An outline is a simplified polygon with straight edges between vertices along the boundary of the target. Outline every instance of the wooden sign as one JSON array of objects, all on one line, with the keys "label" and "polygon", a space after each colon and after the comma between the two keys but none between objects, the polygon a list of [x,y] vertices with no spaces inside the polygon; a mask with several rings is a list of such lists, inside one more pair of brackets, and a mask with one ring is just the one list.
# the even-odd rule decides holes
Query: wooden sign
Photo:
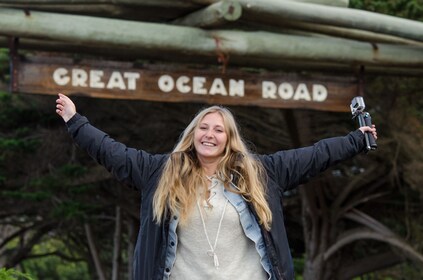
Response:
[{"label": "wooden sign", "polygon": [[133,99],[166,102],[194,102],[229,105],[248,105],[277,108],[304,108],[331,111],[348,111],[351,100],[358,92],[357,78],[349,77],[327,76],[312,76],[281,72],[251,72],[244,70],[229,70],[223,74],[218,68],[212,69],[207,67],[179,65],[144,65],[138,66],[132,63],[95,61],[75,61],[69,58],[41,57],[34,57],[16,62],[13,68],[12,88],[14,92],[45,94],[55,95],[60,92],[70,95],[75,94],[100,98]]}]

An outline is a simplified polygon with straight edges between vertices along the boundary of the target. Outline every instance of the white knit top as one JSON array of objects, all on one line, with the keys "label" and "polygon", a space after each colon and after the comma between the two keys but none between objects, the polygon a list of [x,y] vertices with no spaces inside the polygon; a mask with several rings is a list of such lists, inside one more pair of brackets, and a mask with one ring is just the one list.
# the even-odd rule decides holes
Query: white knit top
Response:
[{"label": "white knit top", "polygon": [[187,226],[183,226],[179,225],[177,230],[178,242],[176,258],[174,266],[171,271],[170,279],[178,280],[185,279],[189,280],[204,279],[226,279],[253,280],[268,279],[268,277],[260,262],[260,257],[254,245],[254,242],[245,236],[236,210],[227,200],[223,193],[223,183],[219,180],[213,178],[210,188],[210,195],[209,202],[213,207],[208,207],[205,201],[199,204],[202,213],[210,243],[214,246],[222,214],[224,212],[219,234],[216,245],[215,252],[218,259],[219,267],[215,267],[214,257],[210,255],[210,246],[207,240],[201,216],[198,207],[196,207]]}]

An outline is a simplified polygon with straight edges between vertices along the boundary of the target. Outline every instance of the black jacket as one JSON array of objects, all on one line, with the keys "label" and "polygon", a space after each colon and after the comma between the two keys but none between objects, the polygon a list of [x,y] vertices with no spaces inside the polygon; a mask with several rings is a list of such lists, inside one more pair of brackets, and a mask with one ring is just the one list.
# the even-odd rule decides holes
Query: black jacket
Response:
[{"label": "black jacket", "polygon": [[[163,167],[168,155],[152,155],[142,150],[138,150],[127,147],[123,144],[115,141],[106,134],[89,124],[88,120],[77,113],[72,119],[67,122],[68,129],[77,145],[84,150],[99,163],[106,167],[119,181],[124,182],[138,189],[141,193],[140,227],[134,254],[134,280],[140,280],[163,279],[163,272],[169,268],[165,268],[165,259],[166,247],[170,246],[167,241],[168,235],[168,221],[158,225],[153,221],[152,201]],[[344,137],[335,137],[322,140],[309,147],[278,152],[270,155],[259,155],[268,175],[268,202],[273,214],[273,221],[271,231],[261,230],[267,247],[267,251],[274,269],[277,278],[289,280],[294,279],[293,264],[288,243],[284,222],[282,202],[282,193],[291,188],[295,187],[321,172],[330,166],[352,157],[364,149],[364,137],[361,131],[357,130]],[[251,211],[255,212],[250,205]]]}]

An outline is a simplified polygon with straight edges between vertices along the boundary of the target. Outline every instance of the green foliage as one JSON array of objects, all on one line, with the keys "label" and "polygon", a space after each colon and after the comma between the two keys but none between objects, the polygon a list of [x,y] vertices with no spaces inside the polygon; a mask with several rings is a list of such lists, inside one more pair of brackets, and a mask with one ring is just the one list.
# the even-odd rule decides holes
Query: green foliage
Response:
[{"label": "green foliage", "polygon": [[[7,261],[14,259],[22,248],[17,242],[22,238],[26,240],[40,232],[43,224],[48,223],[58,225],[43,236],[32,249],[30,258],[17,259],[17,263],[7,263],[14,266],[18,263],[23,270],[30,273],[33,278],[0,278],[5,280],[24,279],[44,280],[48,279],[83,280],[91,279],[86,261],[91,257],[85,252],[86,248],[84,233],[81,229],[82,221],[100,208],[105,206],[93,201],[93,192],[98,192],[98,185],[84,183],[84,177],[89,175],[89,170],[76,159],[71,160],[72,143],[63,143],[61,138],[54,138],[58,135],[64,138],[65,130],[63,123],[54,113],[54,100],[37,96],[30,96],[0,92],[0,199],[2,203],[0,214],[3,218],[0,222],[12,228],[14,232],[24,231],[25,233],[4,245],[1,257]],[[63,242],[52,241],[52,236],[56,236]],[[0,68],[3,60],[0,52]]]},{"label": "green foliage", "polygon": [[423,2],[420,0],[350,0],[350,7],[360,9],[362,9],[379,13],[385,14],[411,19],[423,21]]},{"label": "green foliage", "polygon": [[29,275],[30,274],[24,273],[23,273],[14,269],[12,269],[0,268],[0,280],[36,280]]},{"label": "green foliage", "polygon": [[7,82],[9,79],[9,60],[8,49],[0,48],[0,81]]},{"label": "green foliage", "polygon": [[5,92],[0,92],[0,129],[5,131],[10,130],[21,132],[23,128],[24,129],[28,129],[28,126],[34,125],[40,122],[42,117],[36,107],[35,108],[36,104],[33,104],[19,95]]},{"label": "green foliage", "polygon": [[[33,178],[29,181],[27,185],[15,191],[2,191],[1,194],[6,198],[36,202],[48,201],[57,193],[65,194],[72,199],[78,199],[78,196],[86,194],[93,189],[93,185],[84,184],[73,187],[68,186],[68,181],[86,174],[86,168],[75,164],[65,164],[54,172],[45,176]],[[84,216],[84,212],[95,208],[92,204],[75,201],[64,201],[55,206],[50,213],[54,216],[64,218],[69,218],[76,217],[80,218]],[[0,148],[1,146],[1,138],[0,140]]]},{"label": "green foliage", "polygon": [[305,257],[301,258],[293,258],[294,267],[295,277],[296,280],[301,280],[303,279],[302,274],[304,270],[305,262]]},{"label": "green foliage", "polygon": [[[34,277],[35,279],[44,280],[54,280],[58,279],[63,280],[90,280],[87,264],[83,261],[72,262],[66,261],[55,255],[51,255],[41,258],[33,259],[29,259],[23,262],[26,271],[30,272]],[[31,253],[37,255],[42,255],[54,252],[61,252],[61,254],[71,256],[70,252],[65,243],[57,239],[50,239],[34,246]],[[81,256],[72,256],[73,258],[77,258]]]},{"label": "green foliage", "polygon": [[7,150],[18,151],[27,152],[33,152],[39,143],[39,141],[35,139],[28,139],[10,138],[6,138],[0,137],[0,150],[3,150],[3,152]]},{"label": "green foliage", "polygon": [[51,197],[51,193],[42,191],[22,192],[23,191],[4,191],[0,194],[6,198],[7,198],[30,201],[36,202],[40,202],[50,198]]},{"label": "green foliage", "polygon": [[412,264],[407,262],[405,262],[398,265],[383,270],[377,271],[363,275],[359,277],[354,278],[353,280],[386,280],[409,279],[422,279],[422,275],[420,271]]},{"label": "green foliage", "polygon": [[81,220],[85,218],[90,210],[94,209],[97,207],[95,205],[91,205],[77,201],[73,201],[72,200],[68,201],[64,201],[58,205],[53,209],[52,214],[53,217],[65,220],[72,219],[77,219]]}]

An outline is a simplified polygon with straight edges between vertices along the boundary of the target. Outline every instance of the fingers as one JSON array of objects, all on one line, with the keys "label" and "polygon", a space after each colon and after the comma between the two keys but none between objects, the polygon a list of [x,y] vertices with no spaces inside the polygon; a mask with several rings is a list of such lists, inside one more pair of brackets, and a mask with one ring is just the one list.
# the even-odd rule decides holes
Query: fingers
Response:
[{"label": "fingers", "polygon": [[56,113],[62,117],[65,115],[65,108],[67,99],[69,99],[68,97],[61,93],[58,94],[58,99],[56,101]]},{"label": "fingers", "polygon": [[58,94],[59,98],[58,100],[61,100],[63,102],[71,102],[70,98],[67,96],[61,93]]},{"label": "fingers", "polygon": [[58,99],[56,99],[56,113],[62,117],[65,121],[66,122],[73,117],[76,113],[76,109],[75,105],[70,98],[65,95],[61,93],[58,93]]},{"label": "fingers", "polygon": [[66,105],[70,105],[74,103],[70,100],[70,98],[63,94],[59,93],[58,96],[60,97],[56,100],[57,106],[55,106],[59,108],[59,106],[62,110],[64,109]]},{"label": "fingers", "polygon": [[377,132],[375,132],[377,131],[373,132],[373,136],[375,139],[376,141],[378,137],[377,136]]},{"label": "fingers", "polygon": [[371,133],[375,139],[376,141],[377,137],[377,133],[376,126],[374,125],[370,126],[372,127],[368,126],[361,127],[359,128],[363,133],[367,132]]},{"label": "fingers", "polygon": [[58,95],[59,97],[56,101],[56,113],[62,116],[63,115],[64,105],[65,105],[64,96],[63,94],[59,93]]},{"label": "fingers", "polygon": [[56,107],[56,113],[60,114],[59,115],[63,114],[64,106],[60,104],[57,104]]},{"label": "fingers", "polygon": [[377,131],[375,125],[372,125],[372,127],[366,127],[365,131],[366,131],[372,134],[372,135],[375,139],[376,141],[377,137]]},{"label": "fingers", "polygon": [[376,141],[377,137],[377,133],[376,126],[373,124],[370,131],[375,139]]},{"label": "fingers", "polygon": [[62,105],[62,107],[64,102],[62,96],[61,98],[61,94],[59,94],[59,98],[57,99],[56,100],[57,107],[58,105]]}]

